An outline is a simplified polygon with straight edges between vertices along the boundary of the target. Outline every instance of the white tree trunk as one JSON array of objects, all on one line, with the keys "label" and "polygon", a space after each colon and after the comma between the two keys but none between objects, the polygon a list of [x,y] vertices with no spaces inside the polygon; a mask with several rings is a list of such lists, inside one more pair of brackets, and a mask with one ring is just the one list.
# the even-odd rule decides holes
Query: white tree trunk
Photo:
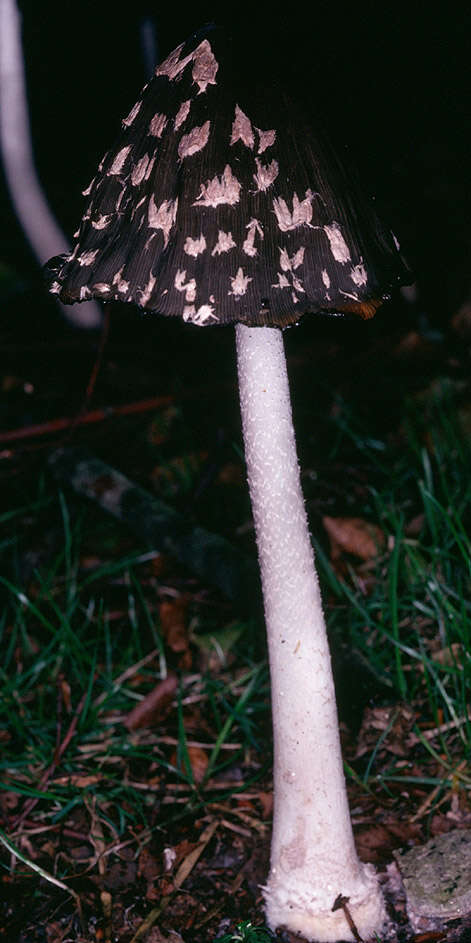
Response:
[{"label": "white tree trunk", "polygon": [[360,934],[365,937],[380,931],[384,918],[383,901],[372,866],[361,864],[356,855],[347,800],[330,657],[317,576],[300,483],[282,333],[277,328],[251,328],[238,324],[236,330],[241,409],[247,470],[260,564],[269,652],[274,740],[274,814],[270,872],[264,892],[268,925],[273,929],[281,926],[301,933],[309,940],[327,941],[353,939],[342,910],[331,911],[338,894],[349,898],[349,907]]}]

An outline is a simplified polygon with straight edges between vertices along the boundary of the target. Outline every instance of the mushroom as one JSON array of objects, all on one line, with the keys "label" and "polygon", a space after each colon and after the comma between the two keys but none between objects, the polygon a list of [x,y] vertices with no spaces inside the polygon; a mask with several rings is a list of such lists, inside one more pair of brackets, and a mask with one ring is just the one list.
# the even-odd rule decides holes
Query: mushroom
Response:
[{"label": "mushroom", "polygon": [[264,891],[267,925],[301,933],[308,940],[324,941],[354,938],[343,908],[332,909],[339,895],[349,900],[349,910],[359,933],[366,939],[382,929],[385,908],[374,870],[357,859],[348,807],[328,643],[315,564],[300,482],[281,329],[297,322],[304,313],[373,315],[392,287],[411,280],[394,235],[381,223],[330,150],[321,142],[303,111],[272,80],[258,81],[253,63],[244,70],[225,31],[210,26],[176,48],[158,68],[127,117],[117,144],[104,158],[88,192],[90,198],[73,253],[51,262],[51,289],[65,302],[92,297],[138,303],[141,308],[202,326],[235,323],[241,410],[247,471],[259,556],[270,661],[274,739],[274,814],[270,872]]},{"label": "mushroom", "polygon": [[[67,247],[67,239],[53,215],[41,186],[35,166],[28,109],[24,59],[21,38],[21,15],[15,0],[0,0],[0,159],[13,208],[33,251],[41,266],[51,253]],[[102,321],[101,308],[94,301],[87,304],[61,310],[68,320],[80,327],[87,329],[98,328]]]}]

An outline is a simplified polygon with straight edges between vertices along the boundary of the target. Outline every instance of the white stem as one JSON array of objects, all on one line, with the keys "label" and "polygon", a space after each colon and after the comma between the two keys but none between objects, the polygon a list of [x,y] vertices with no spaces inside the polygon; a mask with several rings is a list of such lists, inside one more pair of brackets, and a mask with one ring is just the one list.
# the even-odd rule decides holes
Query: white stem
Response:
[{"label": "white stem", "polygon": [[[21,19],[15,0],[0,0],[0,151],[3,161],[4,171],[12,202],[21,225],[41,266],[51,257],[70,250],[68,241],[58,225],[47,202],[37,177],[32,149],[21,39]],[[71,322],[85,328],[97,328],[102,322],[101,309],[96,302],[90,301],[79,305],[60,306],[63,314]]]},{"label": "white stem", "polygon": [[365,938],[381,930],[384,918],[383,902],[372,867],[359,863],[353,840],[341,754],[337,714],[329,650],[315,564],[301,488],[292,419],[282,332],[275,328],[251,328],[237,324],[236,333],[241,408],[247,470],[260,564],[270,663],[274,741],[274,814],[270,872],[264,892],[268,925],[273,929],[282,926],[311,940],[328,941],[353,939],[343,910],[331,911],[338,894],[349,898],[349,907],[359,932]]}]

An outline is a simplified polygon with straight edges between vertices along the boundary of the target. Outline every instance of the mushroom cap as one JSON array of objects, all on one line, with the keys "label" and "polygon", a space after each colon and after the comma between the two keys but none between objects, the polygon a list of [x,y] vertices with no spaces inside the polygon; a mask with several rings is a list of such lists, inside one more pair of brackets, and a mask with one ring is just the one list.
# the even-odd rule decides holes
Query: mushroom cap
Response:
[{"label": "mushroom cap", "polygon": [[93,298],[133,302],[145,310],[206,326],[234,322],[283,327],[295,322],[305,313],[357,314],[369,319],[394,287],[412,280],[393,233],[383,224],[305,112],[270,75],[219,27],[207,27],[172,52],[157,70],[124,121],[116,145],[105,155],[86,194],[89,200],[72,254],[51,260],[48,267],[50,290],[66,303]]}]

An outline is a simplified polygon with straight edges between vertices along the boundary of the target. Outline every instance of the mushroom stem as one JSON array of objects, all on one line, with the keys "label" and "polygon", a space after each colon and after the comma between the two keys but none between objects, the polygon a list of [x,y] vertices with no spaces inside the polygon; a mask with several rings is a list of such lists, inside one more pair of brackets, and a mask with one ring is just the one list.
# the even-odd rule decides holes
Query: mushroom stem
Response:
[{"label": "mushroom stem", "polygon": [[300,482],[282,334],[278,328],[252,327],[236,324],[236,337],[241,409],[247,471],[260,565],[270,665],[274,738],[274,814],[270,872],[264,894],[269,928],[284,927],[310,940],[327,941],[354,939],[342,909],[331,911],[339,894],[348,899],[349,909],[361,937],[367,938],[380,931],[384,920],[384,904],[373,867],[359,862],[355,849],[344,778],[336,706],[328,643],[316,570]]},{"label": "mushroom stem", "polygon": [[[0,156],[7,186],[15,212],[34,253],[41,265],[50,256],[69,249],[68,242],[54,217],[41,187],[35,168],[28,111],[25,75],[21,37],[21,17],[16,0],[0,0]],[[65,307],[60,305],[63,314],[70,321],[80,327],[92,329],[101,326],[102,316],[99,305],[93,300],[84,304]]]}]

